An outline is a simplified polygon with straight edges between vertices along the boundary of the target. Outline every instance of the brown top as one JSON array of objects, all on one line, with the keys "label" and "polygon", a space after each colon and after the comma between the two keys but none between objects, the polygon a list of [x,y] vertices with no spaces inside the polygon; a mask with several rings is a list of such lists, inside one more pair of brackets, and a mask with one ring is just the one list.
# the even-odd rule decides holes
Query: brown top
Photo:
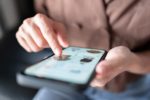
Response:
[{"label": "brown top", "polygon": [[[111,48],[116,46],[123,45],[128,47],[132,50],[137,48],[143,45],[149,41],[150,41],[150,0],[45,0],[44,6],[47,10],[47,12],[48,16],[54,20],[61,22],[66,26],[67,32],[69,39],[71,45],[77,46],[88,47],[97,48],[101,48],[109,50]],[[123,74],[119,76],[124,76],[124,74]],[[132,76],[131,74],[128,76]]]}]

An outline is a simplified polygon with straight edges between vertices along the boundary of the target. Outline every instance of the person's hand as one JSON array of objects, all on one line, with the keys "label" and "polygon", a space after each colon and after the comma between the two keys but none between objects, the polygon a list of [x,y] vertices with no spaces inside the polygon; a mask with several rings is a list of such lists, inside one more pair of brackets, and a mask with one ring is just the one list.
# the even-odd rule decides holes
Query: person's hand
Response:
[{"label": "person's hand", "polygon": [[34,16],[34,17],[26,19],[20,27],[17,33],[16,32],[16,37],[21,46],[27,51],[30,52],[37,52],[45,48],[51,48],[56,55],[59,56],[61,55],[62,51],[62,47],[68,47],[69,43],[68,45],[67,37],[66,35],[64,26],[60,23],[54,21],[50,19],[46,16],[42,14],[38,14]]},{"label": "person's hand", "polygon": [[[92,82],[91,81],[91,86],[96,87],[100,87],[100,88],[104,87],[104,86],[118,75],[126,71],[129,71],[130,68],[128,67],[131,67],[133,63],[134,55],[128,48],[123,46],[118,46],[120,47],[116,47],[110,50],[107,55],[105,59],[105,60],[102,61],[97,65],[96,70],[96,74],[97,72],[96,76]],[[119,83],[117,84],[118,86],[119,88]]]}]

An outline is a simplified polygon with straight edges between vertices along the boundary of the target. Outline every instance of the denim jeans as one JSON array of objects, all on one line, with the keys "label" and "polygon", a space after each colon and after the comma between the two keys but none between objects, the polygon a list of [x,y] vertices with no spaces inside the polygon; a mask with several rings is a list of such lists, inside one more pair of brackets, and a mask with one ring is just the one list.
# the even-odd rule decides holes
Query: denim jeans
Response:
[{"label": "denim jeans", "polygon": [[128,84],[127,88],[124,92],[118,93],[114,93],[103,90],[90,87],[85,91],[82,93],[75,92],[73,93],[67,94],[63,92],[58,91],[47,88],[43,88],[40,90],[39,91],[33,99],[34,100],[150,100],[150,75],[145,75],[145,76],[138,80],[130,84]]}]

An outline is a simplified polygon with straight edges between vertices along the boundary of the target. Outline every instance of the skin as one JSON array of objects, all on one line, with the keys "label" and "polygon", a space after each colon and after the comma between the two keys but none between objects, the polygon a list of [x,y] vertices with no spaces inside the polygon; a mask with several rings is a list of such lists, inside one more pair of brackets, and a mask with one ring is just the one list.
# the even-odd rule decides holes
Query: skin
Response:
[{"label": "skin", "polygon": [[[55,54],[55,55],[60,56],[61,56],[62,51],[62,47],[68,47],[69,45],[66,34],[64,26],[60,23],[54,21],[50,19],[46,16],[42,14],[38,14],[34,16],[34,17],[26,19],[20,27],[17,33],[16,32],[16,37],[20,45],[28,52],[38,52],[44,49],[45,48],[51,48]],[[91,83],[91,86],[96,87],[102,87],[104,86],[110,81],[114,78],[121,73],[126,72],[126,71],[129,72],[137,74],[148,74],[150,71],[150,51],[141,52],[137,53],[131,52],[128,47],[123,46],[120,46],[110,49],[105,59],[98,64],[96,68],[96,72],[97,74]]]},{"label": "skin", "polygon": [[126,47],[122,46],[120,46],[110,49],[105,59],[101,62],[100,62],[96,68],[96,70],[97,74],[95,78],[91,84],[92,86],[97,87],[102,87],[104,86],[110,81],[114,78],[121,73],[126,72],[130,72],[136,74],[142,74],[140,75],[149,74],[150,72],[150,51],[140,52],[136,53],[132,52]]},{"label": "skin", "polygon": [[18,32],[16,33],[16,37],[21,46],[28,52],[38,52],[45,48],[51,48],[56,55],[59,56],[60,56],[62,51],[62,47],[68,47],[69,45],[67,40],[64,26],[61,23],[55,22],[51,20],[46,16],[42,14],[38,14],[34,16],[34,17],[26,19],[23,23],[19,28]]}]

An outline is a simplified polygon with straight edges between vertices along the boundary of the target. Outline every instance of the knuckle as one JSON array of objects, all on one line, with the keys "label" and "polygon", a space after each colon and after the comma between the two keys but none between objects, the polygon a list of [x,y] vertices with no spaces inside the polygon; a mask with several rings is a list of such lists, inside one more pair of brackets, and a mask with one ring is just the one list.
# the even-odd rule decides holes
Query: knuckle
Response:
[{"label": "knuckle", "polygon": [[31,22],[31,18],[28,18],[23,21],[23,25],[30,24]]},{"label": "knuckle", "polygon": [[34,16],[39,18],[43,16],[43,14],[39,13]]},{"label": "knuckle", "polygon": [[23,26],[19,27],[19,33],[23,33],[22,32],[24,33],[25,32]]},{"label": "knuckle", "polygon": [[37,14],[36,14],[34,18],[40,20],[38,19],[43,20],[44,19],[44,15],[39,13]]},{"label": "knuckle", "polygon": [[106,68],[102,67],[100,68],[98,68],[97,72],[99,73],[101,77],[105,77],[107,73],[108,72]]},{"label": "knuckle", "polygon": [[39,21],[43,26],[44,27],[51,27],[53,23],[52,22],[54,21],[51,20],[45,15],[38,13],[40,14],[36,14],[34,18],[34,19]]},{"label": "knuckle", "polygon": [[27,27],[28,25],[28,28],[34,29],[35,27],[34,21],[30,18],[26,19],[23,23],[24,27]]}]

